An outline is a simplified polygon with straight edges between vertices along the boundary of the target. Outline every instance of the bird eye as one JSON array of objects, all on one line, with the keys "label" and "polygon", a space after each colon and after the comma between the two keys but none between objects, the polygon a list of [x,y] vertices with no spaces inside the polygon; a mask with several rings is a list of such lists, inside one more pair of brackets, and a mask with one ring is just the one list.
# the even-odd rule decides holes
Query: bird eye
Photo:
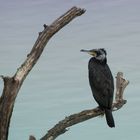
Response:
[{"label": "bird eye", "polygon": [[102,54],[101,51],[97,51],[97,56],[98,56]]}]

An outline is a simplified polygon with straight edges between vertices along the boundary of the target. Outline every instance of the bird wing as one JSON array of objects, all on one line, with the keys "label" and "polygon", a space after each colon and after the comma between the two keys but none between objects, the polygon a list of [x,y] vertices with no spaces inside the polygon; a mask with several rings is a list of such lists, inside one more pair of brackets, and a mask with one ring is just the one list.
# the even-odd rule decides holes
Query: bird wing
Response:
[{"label": "bird wing", "polygon": [[112,106],[113,96],[114,89],[113,78],[110,70],[108,66],[109,65],[100,66],[99,64],[98,66],[94,65],[94,67],[89,68],[89,80],[90,84],[93,94],[93,95],[95,99],[98,103],[101,106],[109,108]]}]

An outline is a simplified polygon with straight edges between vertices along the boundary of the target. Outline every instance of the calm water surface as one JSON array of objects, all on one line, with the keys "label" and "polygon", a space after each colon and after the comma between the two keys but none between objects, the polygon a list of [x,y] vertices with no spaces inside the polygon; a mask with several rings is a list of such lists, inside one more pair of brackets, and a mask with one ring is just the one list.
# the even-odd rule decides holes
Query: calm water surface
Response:
[{"label": "calm water surface", "polygon": [[[74,140],[78,139],[83,140],[88,139],[109,140],[107,139],[120,140],[136,140],[140,139],[140,108],[139,110],[140,96],[139,92],[140,90],[139,82],[140,84],[140,38],[140,0],[119,0],[115,1],[111,0],[60,0],[43,0],[39,1],[35,0],[12,0],[14,1],[6,0],[7,1],[0,0],[0,67],[0,75],[7,75],[12,76],[26,57],[27,54],[31,49],[38,35],[38,32],[42,31],[44,23],[49,24],[73,6],[77,6],[87,9],[86,13],[80,17],[78,17],[60,31],[51,39],[38,62],[25,81],[21,89],[17,98],[11,122],[9,140],[27,140],[30,134],[35,135],[38,139],[44,135],[52,126],[70,114],[82,111],[82,110],[96,107],[97,105],[93,99],[90,88],[88,84],[87,71],[87,67],[89,56],[80,52],[81,49],[88,49],[104,47],[108,53],[108,62],[115,78],[117,71],[123,71],[127,79],[131,81],[125,92],[125,98],[129,101],[121,110],[114,112],[114,116],[117,128],[113,129],[108,128],[104,118],[99,117],[74,126],[65,134],[59,137],[58,140]],[[0,89],[2,92],[3,83],[1,79],[0,84]]]}]

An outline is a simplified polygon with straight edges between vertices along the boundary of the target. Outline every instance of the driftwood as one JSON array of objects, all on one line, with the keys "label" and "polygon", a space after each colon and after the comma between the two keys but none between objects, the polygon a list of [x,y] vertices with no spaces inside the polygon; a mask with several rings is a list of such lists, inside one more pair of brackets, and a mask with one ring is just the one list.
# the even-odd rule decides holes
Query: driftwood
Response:
[{"label": "driftwood", "polygon": [[[27,56],[26,60],[23,63],[17,70],[14,76],[11,77],[7,76],[1,76],[4,82],[4,85],[3,92],[0,98],[0,140],[6,140],[8,139],[8,135],[10,120],[12,115],[13,107],[14,109],[15,100],[20,89],[26,77],[34,66],[41,55],[46,45],[50,38],[62,28],[78,16],[82,15],[85,11],[84,9],[73,7],[68,11],[56,20],[50,25],[48,27],[45,23],[44,26],[44,30],[41,32],[40,32],[38,37],[31,51]],[[33,139],[33,137],[29,137],[32,139]]]},{"label": "driftwood", "polygon": [[[69,130],[67,128],[71,126],[82,122],[87,120],[98,116],[104,114],[104,112],[97,107],[98,108],[87,110],[85,110],[79,113],[74,114],[67,117],[63,120],[61,121],[57,124],[51,129],[49,130],[45,136],[40,139],[41,140],[53,140],[60,135],[64,133]],[[118,72],[116,79],[116,89],[115,100],[112,106],[112,110],[115,111],[121,108],[126,102],[127,101],[123,99],[123,96],[124,90],[129,83],[129,81],[128,81],[123,78],[123,74],[122,72]]]}]

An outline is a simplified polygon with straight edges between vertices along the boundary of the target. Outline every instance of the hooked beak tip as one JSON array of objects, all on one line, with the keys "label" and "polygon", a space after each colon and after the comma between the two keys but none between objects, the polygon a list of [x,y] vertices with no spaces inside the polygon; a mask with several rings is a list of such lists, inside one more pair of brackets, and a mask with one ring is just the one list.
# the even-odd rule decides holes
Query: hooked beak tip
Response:
[{"label": "hooked beak tip", "polygon": [[84,52],[89,52],[86,50],[82,49],[79,51]]}]

